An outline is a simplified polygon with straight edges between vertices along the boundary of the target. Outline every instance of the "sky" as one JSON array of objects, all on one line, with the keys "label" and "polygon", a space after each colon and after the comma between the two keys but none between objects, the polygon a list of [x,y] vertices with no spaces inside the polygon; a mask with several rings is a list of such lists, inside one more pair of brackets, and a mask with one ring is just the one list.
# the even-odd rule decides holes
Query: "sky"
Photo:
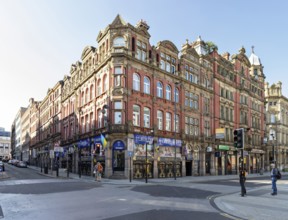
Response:
[{"label": "sky", "polygon": [[87,46],[98,47],[96,40],[99,32],[111,24],[118,14],[128,23],[135,26],[139,20],[144,19],[150,27],[149,32],[151,36],[150,43],[156,46],[158,41],[171,40],[179,50],[186,41],[193,42],[200,36],[205,41],[213,41],[218,47],[218,52],[222,54],[228,52],[232,55],[237,53],[242,46],[246,49],[246,54],[249,58],[251,51],[251,47],[254,46],[254,52],[261,60],[268,85],[282,81],[283,95],[288,97],[288,82],[285,78],[288,46],[287,42],[288,36],[288,15],[287,11],[288,1],[284,0],[265,1],[261,0],[243,0],[239,1],[227,0],[178,0],[177,2],[168,0],[100,0],[0,0],[0,126],[9,131],[20,107],[28,107],[30,97],[39,102],[46,96],[48,89],[53,87],[58,81],[63,80],[64,76],[69,74],[71,65],[80,60],[83,49]]}]

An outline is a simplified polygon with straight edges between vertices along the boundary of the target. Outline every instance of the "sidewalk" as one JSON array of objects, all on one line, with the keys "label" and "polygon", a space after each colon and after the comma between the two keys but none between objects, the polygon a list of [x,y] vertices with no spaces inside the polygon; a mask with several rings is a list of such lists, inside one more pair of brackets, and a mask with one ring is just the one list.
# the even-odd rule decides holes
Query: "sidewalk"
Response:
[{"label": "sidewalk", "polygon": [[[181,183],[210,181],[219,180],[223,180],[239,178],[239,176],[237,175],[225,175],[213,176],[207,175],[209,176],[189,176],[176,178],[176,180],[173,178],[158,178],[148,179],[148,184],[167,183],[174,183],[181,184]],[[132,179],[131,182],[127,179],[114,179],[102,178],[101,182],[105,183],[114,184],[122,184],[127,185],[125,184],[131,185],[146,184],[145,179]],[[48,170],[48,174],[44,174],[44,169],[42,169],[42,174],[41,172],[41,168],[33,166],[28,166],[28,168],[38,171],[39,174],[57,178],[67,178],[67,174],[66,169],[59,169],[58,177],[56,175],[56,171],[51,172],[51,170]],[[69,173],[69,179],[79,179],[87,181],[95,181],[95,177],[92,176],[82,175],[79,178],[79,174],[71,173]],[[255,177],[266,176],[269,180],[270,172],[266,172],[262,175],[258,174],[249,174],[249,177]]]},{"label": "sidewalk", "polygon": [[[271,194],[271,185],[259,187],[251,189],[247,189],[247,196],[243,197],[240,196],[240,192],[230,193],[226,193],[210,198],[211,203],[215,205],[222,215],[227,216],[232,219],[267,220],[273,219],[274,220],[282,220],[287,219],[288,211],[288,173],[282,173],[282,180],[277,181],[278,195],[273,197]],[[227,175],[225,176],[193,176],[177,178],[175,181],[174,178],[148,179],[148,184],[158,184],[162,183],[169,184],[178,185],[201,182],[205,182],[217,180],[226,180],[238,178],[238,175]],[[130,179],[125,179],[123,180],[102,178],[102,183],[120,185],[147,185],[145,179],[128,181]],[[79,179],[86,181],[95,181],[94,177],[82,175],[80,179],[77,174],[69,173],[69,179]],[[59,171],[59,177],[56,177],[56,170],[52,174],[50,169],[48,174],[44,174],[44,169],[41,175],[46,175],[57,178],[67,178],[67,174],[63,169]],[[266,172],[262,175],[256,174],[249,174],[248,180],[249,182],[249,177],[267,177],[265,181],[270,182],[270,172]],[[37,170],[40,174],[40,168],[31,166],[28,167],[31,169]]]}]

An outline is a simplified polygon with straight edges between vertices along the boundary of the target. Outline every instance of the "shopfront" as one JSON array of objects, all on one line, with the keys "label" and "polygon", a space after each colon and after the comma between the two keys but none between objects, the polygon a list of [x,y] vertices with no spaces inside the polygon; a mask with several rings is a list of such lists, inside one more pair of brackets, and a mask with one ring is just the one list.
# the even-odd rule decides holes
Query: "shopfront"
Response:
[{"label": "shopfront", "polygon": [[102,176],[103,175],[104,177],[105,173],[105,147],[103,146],[102,139],[105,138],[105,135],[104,134],[96,136],[91,139],[92,153],[92,171],[97,162],[100,162],[103,168]]},{"label": "shopfront", "polygon": [[[153,168],[154,154],[153,137],[151,136],[147,136],[139,134],[134,134],[134,148],[133,169],[133,178],[136,179],[146,178],[146,172],[147,174],[147,178],[153,178]],[[147,173],[146,170],[146,165],[145,161],[147,161]]]},{"label": "shopfront", "polygon": [[[177,178],[182,176],[182,160],[181,153],[182,141],[177,139],[175,144],[175,139],[167,138],[158,138],[158,142],[157,144],[159,147],[159,151],[158,172],[158,177],[161,178],[169,178],[174,177],[175,174]],[[174,168],[174,163],[175,165],[175,171]]]},{"label": "shopfront", "polygon": [[84,175],[91,175],[91,143],[90,138],[85,138],[87,139],[83,139],[78,142],[78,155],[79,159],[78,164],[79,165],[78,168],[81,174]]},{"label": "shopfront", "polygon": [[124,171],[125,167],[125,143],[121,140],[116,140],[113,144],[112,146],[113,150],[112,160],[113,162],[113,172],[118,171]]}]

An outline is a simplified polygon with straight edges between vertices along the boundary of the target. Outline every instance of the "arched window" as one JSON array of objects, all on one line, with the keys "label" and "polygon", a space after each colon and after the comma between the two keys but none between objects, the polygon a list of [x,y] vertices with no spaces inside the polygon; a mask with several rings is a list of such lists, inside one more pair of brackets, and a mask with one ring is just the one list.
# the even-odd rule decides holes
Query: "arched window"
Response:
[{"label": "arched window", "polygon": [[136,73],[134,73],[133,76],[133,89],[137,91],[140,91],[140,76]]},{"label": "arched window", "polygon": [[89,97],[88,98],[89,94],[89,90],[90,89],[86,88],[85,95],[85,104],[88,103]]},{"label": "arched window", "polygon": [[106,74],[103,78],[103,92],[106,92],[107,91],[109,86],[108,83],[108,78]]},{"label": "arched window", "polygon": [[97,83],[97,94],[99,97],[102,93],[102,90],[101,81],[100,78]]},{"label": "arched window", "polygon": [[137,105],[133,105],[133,125],[138,126],[140,126],[140,107]]},{"label": "arched window", "polygon": [[179,91],[176,87],[174,93],[174,101],[177,103],[179,103]]},{"label": "arched window", "polygon": [[144,115],[143,113],[144,119],[144,127],[149,128],[150,128],[150,109],[146,107],[144,107],[144,113],[143,111]]},{"label": "arched window", "polygon": [[113,46],[116,47],[124,47],[125,45],[125,41],[124,37],[116,37],[113,41]]},{"label": "arched window", "polygon": [[82,91],[81,96],[81,103],[82,107],[84,104],[84,100],[85,96],[84,95],[84,91]]},{"label": "arched window", "polygon": [[166,115],[166,122],[165,120],[166,124],[166,131],[171,131],[171,113],[167,112]]},{"label": "arched window", "polygon": [[157,110],[157,122],[158,128],[159,130],[163,130],[163,112],[159,110]]},{"label": "arched window", "polygon": [[94,85],[91,85],[90,88],[90,99],[91,101],[94,97]]},{"label": "arched window", "polygon": [[171,100],[171,87],[172,86],[168,85],[166,87],[166,98],[167,100]]},{"label": "arched window", "polygon": [[149,78],[145,76],[144,79],[144,93],[149,94],[150,94],[150,79]]},{"label": "arched window", "polygon": [[157,82],[157,97],[163,98],[163,84],[161,82]]},{"label": "arched window", "polygon": [[101,109],[98,109],[97,112],[97,118],[98,124],[97,122],[98,128],[100,128],[102,127],[102,119],[103,113],[102,115]]}]

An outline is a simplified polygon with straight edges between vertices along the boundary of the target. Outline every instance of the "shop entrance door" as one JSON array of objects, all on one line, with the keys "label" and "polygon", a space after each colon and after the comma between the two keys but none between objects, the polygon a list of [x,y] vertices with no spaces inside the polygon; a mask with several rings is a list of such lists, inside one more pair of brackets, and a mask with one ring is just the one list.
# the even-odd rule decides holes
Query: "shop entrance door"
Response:
[{"label": "shop entrance door", "polygon": [[113,161],[113,170],[116,171],[124,171],[125,163],[125,155],[123,150],[114,150]]},{"label": "shop entrance door", "polygon": [[186,161],[186,176],[192,176],[192,161]]}]

